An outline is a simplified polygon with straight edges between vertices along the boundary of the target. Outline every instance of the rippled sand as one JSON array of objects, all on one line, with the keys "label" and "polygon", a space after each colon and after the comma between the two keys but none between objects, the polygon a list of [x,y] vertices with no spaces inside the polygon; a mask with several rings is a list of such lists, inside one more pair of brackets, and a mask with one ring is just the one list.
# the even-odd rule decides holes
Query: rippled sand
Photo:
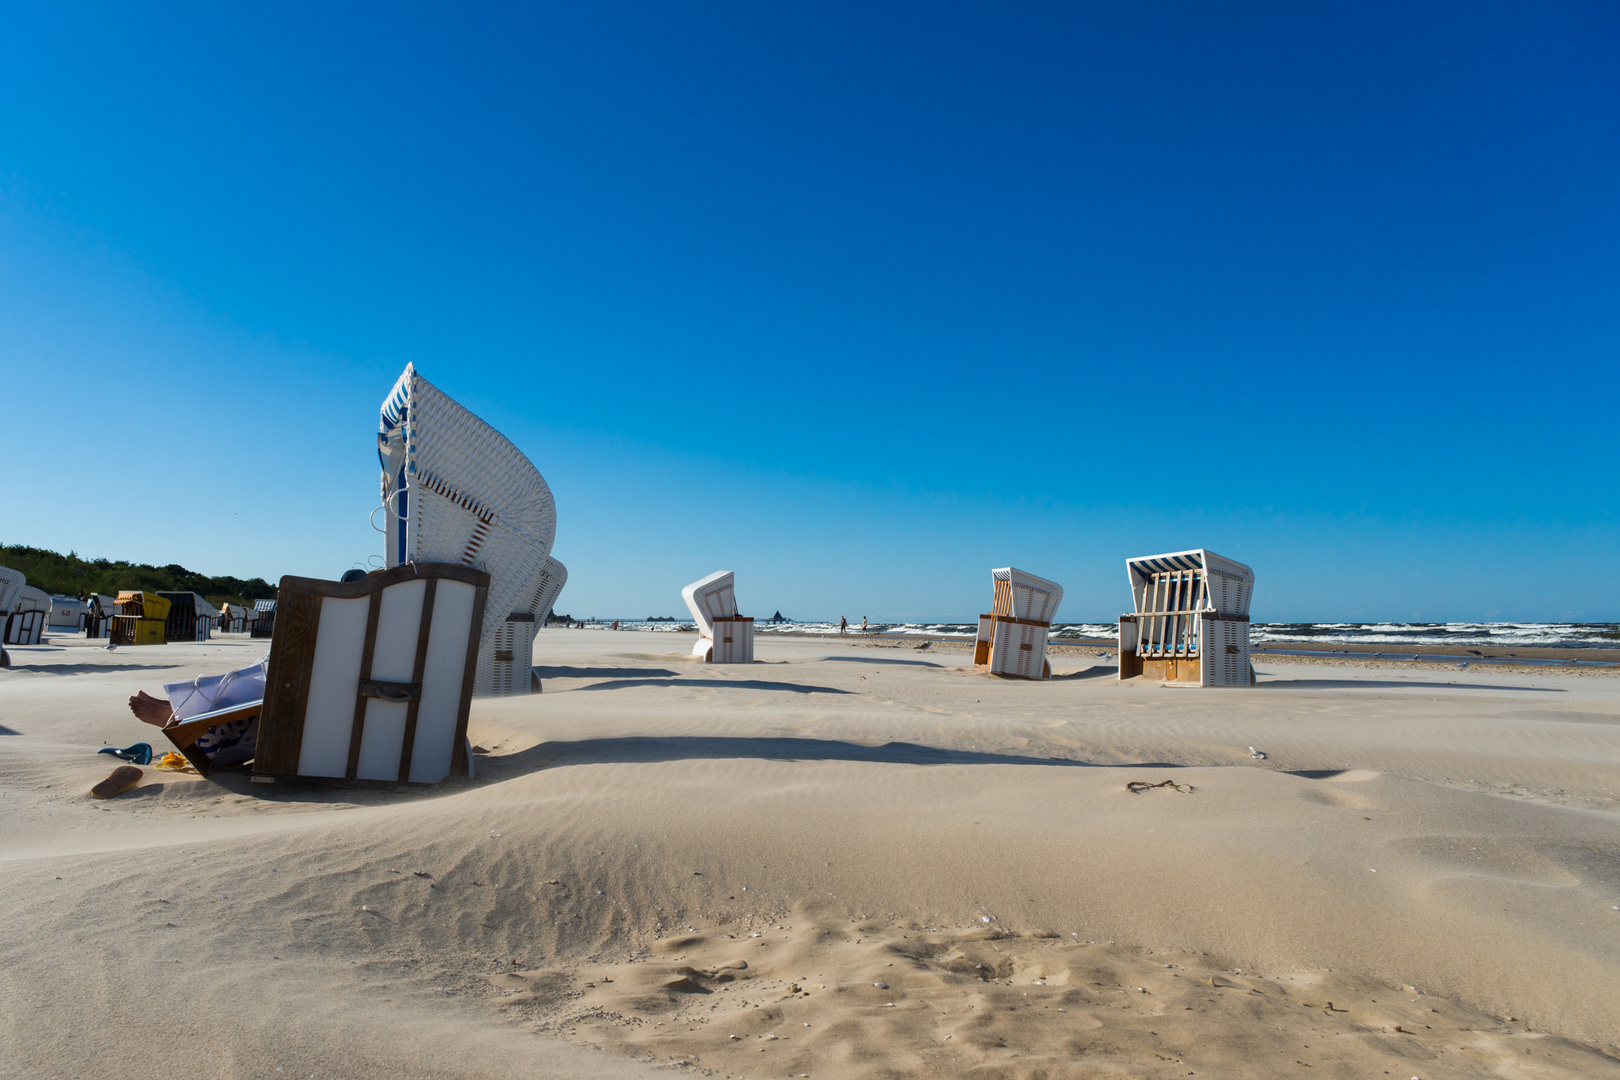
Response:
[{"label": "rippled sand", "polygon": [[1620,680],[1543,673],[1267,663],[1255,690],[1204,691],[1116,681],[1110,660],[1065,650],[1049,683],[1003,682],[972,672],[962,651],[865,642],[765,639],[754,666],[704,667],[688,659],[689,637],[546,630],[537,644],[544,694],[474,703],[479,776],[425,792],[269,789],[230,773],[216,783],[148,770],[140,788],[105,803],[85,794],[114,764],[94,749],[148,738],[121,703],[133,690],[255,659],[262,644],[245,639],[110,652],[84,647],[18,649],[0,690],[0,1076],[345,1077],[641,1076],[668,1069],[735,1077],[1447,1076],[1620,1077]]}]

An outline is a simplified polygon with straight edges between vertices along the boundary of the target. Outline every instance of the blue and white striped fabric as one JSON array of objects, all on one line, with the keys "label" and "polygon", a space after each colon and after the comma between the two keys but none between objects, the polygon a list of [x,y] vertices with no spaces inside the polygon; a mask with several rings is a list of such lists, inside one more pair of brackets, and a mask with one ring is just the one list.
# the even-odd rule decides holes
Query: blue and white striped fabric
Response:
[{"label": "blue and white striped fabric", "polygon": [[1200,549],[1191,551],[1144,557],[1128,560],[1129,571],[1142,575],[1175,571],[1194,570],[1201,570],[1205,568],[1204,552]]}]

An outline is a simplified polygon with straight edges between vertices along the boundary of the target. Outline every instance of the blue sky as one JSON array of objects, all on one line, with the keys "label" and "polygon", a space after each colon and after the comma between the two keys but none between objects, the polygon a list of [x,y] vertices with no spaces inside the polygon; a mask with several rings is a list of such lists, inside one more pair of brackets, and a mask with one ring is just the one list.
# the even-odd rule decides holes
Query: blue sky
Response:
[{"label": "blue sky", "polygon": [[407,361],[514,440],[544,472],[559,501],[557,555],[571,571],[559,608],[588,616],[677,612],[680,585],[716,568],[737,569],[744,610],[801,617],[966,618],[989,603],[989,568],[1011,563],[1065,584],[1064,620],[1108,619],[1128,604],[1126,556],[1202,545],[1255,566],[1257,619],[1620,619],[1615,408],[1620,375],[1620,10],[1608,3],[927,5],[600,4],[493,7],[13,6],[0,36],[0,384],[5,402],[0,540],[242,575],[335,575],[382,549],[366,518],[376,499],[375,410]]}]

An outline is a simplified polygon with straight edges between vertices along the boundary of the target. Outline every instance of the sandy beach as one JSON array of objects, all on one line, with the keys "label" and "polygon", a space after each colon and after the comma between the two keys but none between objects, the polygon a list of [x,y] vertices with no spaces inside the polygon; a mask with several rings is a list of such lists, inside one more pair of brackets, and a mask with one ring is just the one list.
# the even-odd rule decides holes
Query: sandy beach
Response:
[{"label": "sandy beach", "polygon": [[208,779],[147,769],[138,789],[104,802],[86,794],[116,763],[95,749],[162,739],[126,712],[130,693],[256,660],[266,643],[228,635],[208,644],[103,650],[76,638],[14,650],[0,679],[0,1077],[634,1077],[685,1073],[732,1077],[1620,1077],[1620,680],[1581,672],[1260,657],[1255,689],[1202,690],[1120,680],[1106,648],[1055,647],[1049,683],[998,680],[972,671],[965,649],[909,642],[761,637],[754,665],[703,666],[690,659],[691,635],[545,629],[534,646],[542,694],[473,702],[477,776],[425,790],[264,787],[233,771]]}]

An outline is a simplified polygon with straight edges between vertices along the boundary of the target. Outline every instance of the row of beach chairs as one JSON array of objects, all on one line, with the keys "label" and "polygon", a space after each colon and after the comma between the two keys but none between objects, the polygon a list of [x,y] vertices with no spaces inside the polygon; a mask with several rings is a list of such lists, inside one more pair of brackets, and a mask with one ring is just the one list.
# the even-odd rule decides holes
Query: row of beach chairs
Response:
[{"label": "row of beach chairs", "polygon": [[[292,777],[387,783],[433,783],[474,767],[465,734],[472,696],[530,693],[535,630],[553,609],[568,574],[550,554],[557,525],[553,497],[541,474],[514,445],[408,366],[381,407],[377,439],[382,494],[372,522],[386,537],[384,567],[335,581],[283,576],[276,602],[259,601],[254,612],[214,612],[195,594],[120,593],[107,623],[115,644],[205,639],[216,619],[270,639],[264,697],[172,722],[164,731],[204,774],[212,767],[195,746],[203,732],[228,720],[259,716],[253,780],[269,783]],[[1136,610],[1121,618],[1121,678],[1141,674],[1208,685],[1235,685],[1240,667],[1247,682],[1247,607],[1253,572],[1204,550],[1130,561]],[[975,664],[999,676],[1049,678],[1046,643],[1064,591],[1055,583],[1010,567],[993,571],[993,610],[980,618]],[[754,619],[738,613],[734,573],[722,570],[686,587],[682,593],[700,634],[693,653],[708,663],[752,662]],[[0,572],[0,611],[9,610],[14,585]]]},{"label": "row of beach chairs", "polygon": [[[1203,549],[1128,559],[1127,568],[1135,609],[1119,618],[1119,678],[1143,676],[1162,681],[1214,687],[1248,686],[1253,683],[1248,615],[1254,577],[1251,568]],[[1057,583],[1012,567],[992,570],[992,611],[980,616],[974,654],[974,667],[995,675],[1028,679],[1050,679],[1046,648],[1064,590]],[[689,585],[681,592],[700,635],[692,654],[713,663],[747,663],[753,660],[753,619],[737,613],[734,572],[719,571]]]}]

